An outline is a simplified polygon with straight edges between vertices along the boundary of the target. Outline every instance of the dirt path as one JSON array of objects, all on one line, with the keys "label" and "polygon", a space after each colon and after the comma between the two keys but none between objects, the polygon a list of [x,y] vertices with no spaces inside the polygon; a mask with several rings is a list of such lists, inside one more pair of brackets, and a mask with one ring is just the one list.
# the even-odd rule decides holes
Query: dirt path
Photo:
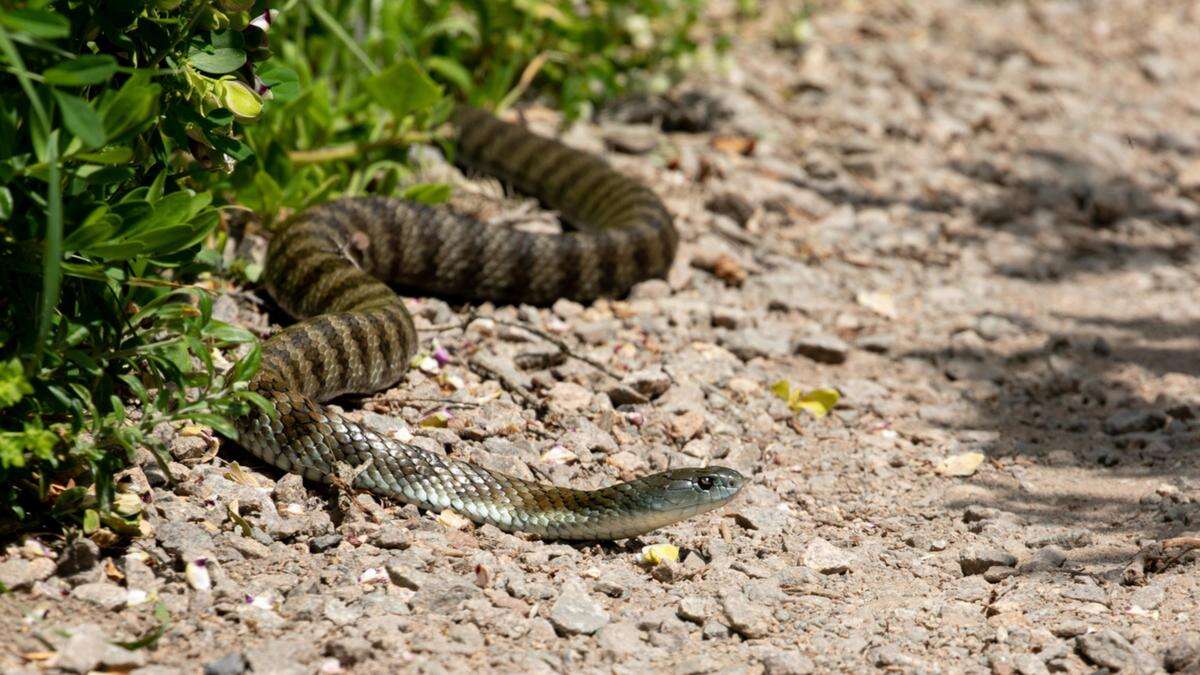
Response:
[{"label": "dirt path", "polygon": [[[735,506],[621,545],[575,547],[535,542],[359,496],[358,505],[258,466],[229,446],[215,460],[203,431],[173,438],[182,484],[171,490],[151,468],[131,472],[129,486],[143,495],[154,536],[98,559],[89,544],[71,547],[58,570],[38,544],[14,545],[0,561],[0,582],[18,590],[0,597],[5,671],[120,669],[143,673],[337,672],[588,671],[709,673],[858,671],[1039,673],[1200,669],[1200,591],[1195,554],[1129,567],[1142,545],[1200,530],[1200,385],[1197,231],[1200,221],[1200,6],[1188,1],[934,2],[863,2],[819,10],[805,50],[772,46],[769,17],[734,44],[732,72],[693,85],[677,105],[630,103],[567,135],[655,185],[678,216],[685,243],[669,280],[642,284],[629,299],[583,307],[562,301],[550,309],[487,307],[468,330],[428,330],[451,360],[415,371],[394,391],[347,405],[391,433],[520,475],[586,486],[669,467],[713,461],[755,476]],[[769,390],[778,379],[804,389],[836,387],[843,401],[822,420],[790,409]],[[457,323],[466,311],[428,298],[412,303],[426,329]],[[171,622],[154,648],[129,652],[105,641],[135,638],[159,625],[158,604]],[[638,563],[643,544],[679,545],[683,560],[651,569]],[[618,376],[618,381],[520,326],[550,334]],[[242,322],[263,321],[254,308],[225,298],[217,310]],[[702,129],[665,132],[636,120],[666,110],[668,124]],[[420,425],[440,409],[450,412],[444,429]],[[553,123],[553,114],[535,107],[526,116],[535,125]]]}]

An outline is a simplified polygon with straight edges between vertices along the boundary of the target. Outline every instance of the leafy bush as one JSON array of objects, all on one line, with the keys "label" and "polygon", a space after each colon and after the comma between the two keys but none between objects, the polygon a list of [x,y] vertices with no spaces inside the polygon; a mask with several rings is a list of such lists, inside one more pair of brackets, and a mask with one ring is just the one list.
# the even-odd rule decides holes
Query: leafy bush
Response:
[{"label": "leafy bush", "polygon": [[127,464],[139,446],[149,447],[166,463],[165,447],[152,432],[157,425],[191,419],[231,432],[228,419],[256,400],[243,386],[255,367],[258,352],[254,349],[226,375],[220,374],[218,350],[254,340],[248,332],[213,319],[210,294],[186,281],[205,271],[197,255],[221,222],[210,193],[189,188],[188,167],[206,146],[236,149],[237,123],[229,108],[252,107],[259,95],[239,79],[215,79],[197,70],[197,64],[220,53],[231,35],[199,29],[217,18],[213,4],[159,2],[147,7],[93,1],[32,5],[0,13],[0,212],[0,406],[0,479],[8,488],[0,494],[4,515],[33,521],[50,516],[73,520],[94,504],[93,514],[111,515],[114,473]]},{"label": "leafy bush", "polygon": [[[405,152],[413,142],[436,142],[455,98],[502,108],[529,92],[546,93],[576,117],[598,101],[632,89],[660,87],[689,60],[702,0],[396,0],[392,2],[294,0],[268,15],[266,0],[31,0],[0,11],[0,285],[0,482],[0,517],[27,527],[53,520],[134,532],[133,508],[119,508],[112,478],[145,446],[165,465],[168,456],[156,428],[190,419],[233,437],[230,420],[251,405],[268,405],[244,387],[258,365],[251,334],[213,318],[211,292],[225,272],[218,251],[228,238],[216,203],[244,204],[269,225],[282,214],[343,194],[396,191],[411,176]],[[416,185],[402,193],[431,203],[447,199],[449,187]],[[241,358],[228,369],[229,350],[240,348]]]},{"label": "leafy bush", "polygon": [[[572,118],[587,113],[594,103],[634,90],[663,89],[692,61],[698,48],[693,36],[704,0],[399,0],[392,2],[299,0],[275,17],[270,32],[279,64],[299,74],[299,94],[265,112],[245,136],[255,158],[238,166],[230,180],[221,186],[270,224],[278,215],[344,194],[391,193],[412,179],[403,149],[415,142],[436,141],[453,98],[481,106],[504,108],[528,92],[547,95]],[[430,202],[446,199],[449,190],[418,187],[413,195]]]}]

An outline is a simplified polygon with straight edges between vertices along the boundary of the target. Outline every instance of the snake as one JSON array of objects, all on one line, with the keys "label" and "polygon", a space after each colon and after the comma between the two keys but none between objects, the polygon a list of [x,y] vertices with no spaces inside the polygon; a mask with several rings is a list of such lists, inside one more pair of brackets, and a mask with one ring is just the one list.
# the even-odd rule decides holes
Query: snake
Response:
[{"label": "snake", "polygon": [[240,445],[264,462],[316,482],[335,483],[341,466],[359,468],[350,486],[434,512],[451,510],[479,524],[551,540],[614,540],[634,537],[727,504],[747,481],[737,470],[718,466],[675,468],[588,491],[523,479],[391,438],[327,406],[330,400],[346,394],[367,394],[392,386],[402,377],[420,345],[413,320],[396,289],[473,302],[518,303],[546,306],[562,297],[582,303],[627,293],[636,282],[667,275],[679,241],[670,213],[650,188],[616,170],[598,156],[535,133],[478,108],[458,105],[449,120],[458,164],[495,177],[557,212],[564,225],[562,233],[531,232],[492,225],[453,209],[382,195],[339,198],[304,210],[287,219],[271,237],[262,275],[263,284],[280,308],[297,320],[262,343],[260,367],[247,386],[273,405],[254,408],[234,421]]}]

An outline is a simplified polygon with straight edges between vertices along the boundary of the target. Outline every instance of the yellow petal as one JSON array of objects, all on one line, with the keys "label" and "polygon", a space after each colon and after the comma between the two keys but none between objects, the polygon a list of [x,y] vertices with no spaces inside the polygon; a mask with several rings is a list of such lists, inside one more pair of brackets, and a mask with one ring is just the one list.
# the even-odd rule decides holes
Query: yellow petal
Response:
[{"label": "yellow petal", "polygon": [[419,423],[419,427],[430,428],[445,428],[449,420],[449,414],[444,411],[437,411],[423,418]]},{"label": "yellow petal", "polygon": [[670,544],[656,544],[643,547],[641,551],[640,559],[642,563],[650,565],[657,565],[678,562],[680,552],[677,546]]},{"label": "yellow petal", "polygon": [[836,405],[840,399],[840,394],[834,389],[822,388],[824,389],[815,389],[805,393],[789,403],[789,407],[796,411],[806,410],[818,418],[826,416]]},{"label": "yellow petal", "polygon": [[773,394],[782,400],[790,403],[790,384],[785,380],[780,380],[771,385],[771,390]]}]

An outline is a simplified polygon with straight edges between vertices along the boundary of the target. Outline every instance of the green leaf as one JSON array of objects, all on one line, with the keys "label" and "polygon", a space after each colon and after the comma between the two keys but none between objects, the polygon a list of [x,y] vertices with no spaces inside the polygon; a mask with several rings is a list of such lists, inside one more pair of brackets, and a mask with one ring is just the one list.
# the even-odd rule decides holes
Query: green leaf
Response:
[{"label": "green leaf", "polygon": [[371,95],[375,102],[391,111],[398,119],[410,113],[429,109],[441,100],[442,91],[416,63],[409,58],[395,64],[364,81],[363,86]]},{"label": "green leaf", "polygon": [[101,525],[99,513],[93,509],[86,509],[83,520],[83,530],[85,534],[89,534],[99,529]]},{"label": "green leaf", "polygon": [[236,429],[230,421],[219,415],[207,413],[196,413],[188,416],[194,422],[212,427],[214,430],[230,439],[236,440],[238,436]]},{"label": "green leaf", "polygon": [[11,218],[14,207],[14,203],[12,194],[8,187],[4,186],[0,186],[0,221],[5,221]]},{"label": "green leaf", "polygon": [[460,63],[453,59],[435,56],[424,59],[425,66],[432,72],[437,74],[457,87],[464,93],[470,93],[473,84],[471,73]]},{"label": "green leaf", "polygon": [[65,126],[89,148],[95,148],[104,144],[106,137],[100,116],[93,110],[88,102],[81,98],[55,89],[53,94],[60,108]]},{"label": "green leaf", "polygon": [[191,51],[188,55],[187,59],[190,64],[198,70],[212,74],[221,75],[235,71],[245,64],[247,57],[245,51],[238,47],[209,47],[205,49]]},{"label": "green leaf", "polygon": [[81,153],[77,155],[80,159],[97,164],[110,165],[119,165],[127,163],[132,159],[133,153],[131,148],[124,146],[110,146],[95,152],[87,153]]},{"label": "green leaf", "polygon": [[64,249],[68,251],[85,251],[90,247],[107,241],[113,237],[121,222],[119,216],[109,213],[109,208],[104,204],[95,209],[85,218],[83,223],[73,230],[64,240]]},{"label": "green leaf", "polygon": [[19,434],[0,432],[0,468],[21,467],[25,466],[25,459],[23,447],[18,440]]},{"label": "green leaf", "polygon": [[277,414],[276,410],[272,402],[257,392],[246,390],[236,391],[234,395],[239,398],[247,401],[263,412],[274,418]]},{"label": "green leaf", "polygon": [[15,357],[6,362],[0,362],[0,409],[10,407],[19,401],[24,396],[32,393],[32,387],[25,377],[21,362]]},{"label": "green leaf", "polygon": [[81,56],[73,60],[63,62],[50,68],[43,72],[46,83],[62,86],[83,86],[103,83],[108,81],[117,71],[117,63],[112,56],[105,54]]},{"label": "green leaf", "polygon": [[265,85],[270,89],[273,99],[278,102],[285,103],[293,100],[299,96],[300,92],[298,77],[295,71],[272,60],[268,60],[265,64],[256,65],[256,73]]},{"label": "green leaf", "polygon": [[70,32],[70,24],[67,18],[52,11],[35,9],[13,9],[0,13],[0,24],[19,32],[23,32],[35,38],[52,39],[67,37]]},{"label": "green leaf", "polygon": [[113,138],[117,137],[142,125],[157,114],[161,87],[148,81],[148,76],[139,72],[132,77],[113,95],[105,98],[100,109],[104,127]]},{"label": "green leaf", "polygon": [[230,383],[247,381],[252,375],[258,371],[261,361],[261,348],[256,343],[243,358],[239,359],[231,369],[229,378],[226,380]]},{"label": "green leaf", "polygon": [[28,452],[38,459],[45,461],[53,458],[53,449],[58,439],[53,432],[42,428],[40,422],[28,423],[24,425],[23,441]]},{"label": "green leaf", "polygon": [[444,183],[423,183],[409,186],[402,193],[403,198],[421,203],[433,205],[444,203],[450,199],[452,192],[452,186]]},{"label": "green leaf", "polygon": [[216,320],[215,320],[202,329],[202,334],[207,337],[224,344],[237,344],[254,341],[254,335],[246,329]]}]

